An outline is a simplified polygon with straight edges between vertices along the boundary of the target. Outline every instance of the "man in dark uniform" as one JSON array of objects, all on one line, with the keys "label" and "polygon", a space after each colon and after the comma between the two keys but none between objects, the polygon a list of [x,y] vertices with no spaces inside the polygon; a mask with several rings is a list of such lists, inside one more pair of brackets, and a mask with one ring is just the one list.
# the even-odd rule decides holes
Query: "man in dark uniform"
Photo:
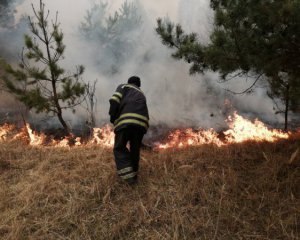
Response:
[{"label": "man in dark uniform", "polygon": [[[145,96],[140,87],[141,83],[140,78],[136,76],[133,76],[128,79],[128,83],[119,85],[110,100],[110,108],[109,112],[110,118],[110,122],[114,124],[115,139],[114,150],[113,148],[117,170],[118,175],[129,184],[133,184],[137,183],[137,176],[139,167],[140,153],[140,149],[143,137],[149,126],[149,115]],[[127,147],[127,143],[129,143],[129,150]]]}]

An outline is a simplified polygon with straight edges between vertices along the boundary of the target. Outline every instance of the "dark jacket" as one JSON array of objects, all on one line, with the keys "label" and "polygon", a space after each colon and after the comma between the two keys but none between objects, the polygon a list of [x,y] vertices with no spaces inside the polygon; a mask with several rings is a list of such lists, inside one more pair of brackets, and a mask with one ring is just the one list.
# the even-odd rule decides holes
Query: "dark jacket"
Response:
[{"label": "dark jacket", "polygon": [[134,126],[139,128],[146,133],[149,126],[149,117],[147,105],[146,98],[144,94],[140,89],[140,88],[133,84],[122,84],[117,87],[116,91],[110,99],[110,108],[109,112],[110,118],[110,122],[114,124],[115,132],[120,130],[129,126]]}]

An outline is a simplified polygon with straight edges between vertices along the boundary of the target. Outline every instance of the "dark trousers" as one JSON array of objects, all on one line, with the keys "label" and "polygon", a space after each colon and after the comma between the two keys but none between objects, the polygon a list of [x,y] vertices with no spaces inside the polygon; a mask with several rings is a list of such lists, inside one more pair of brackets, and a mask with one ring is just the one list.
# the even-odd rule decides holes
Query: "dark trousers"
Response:
[{"label": "dark trousers", "polygon": [[[118,175],[124,180],[130,183],[134,183],[137,179],[137,175],[139,167],[140,153],[140,149],[144,133],[141,129],[133,127],[128,127],[121,130],[115,133],[114,153],[117,170]],[[126,147],[129,143],[129,149]]]}]

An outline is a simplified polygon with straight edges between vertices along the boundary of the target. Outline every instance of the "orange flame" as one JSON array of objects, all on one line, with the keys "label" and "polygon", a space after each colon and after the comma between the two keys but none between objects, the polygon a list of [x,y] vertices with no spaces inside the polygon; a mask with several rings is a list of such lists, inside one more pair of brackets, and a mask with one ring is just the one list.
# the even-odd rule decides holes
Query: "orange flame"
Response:
[{"label": "orange flame", "polygon": [[76,137],[75,140],[75,146],[81,146],[82,145],[81,140],[81,138],[80,137]]},{"label": "orange flame", "polygon": [[42,133],[40,134],[39,134],[35,132],[31,129],[29,124],[27,122],[26,124],[26,128],[29,138],[30,142],[29,144],[33,146],[39,146],[44,144],[46,137],[46,135]]},{"label": "orange flame", "polygon": [[[184,129],[178,129],[171,132],[167,138],[166,141],[154,143],[156,149],[181,148],[191,146],[197,146],[207,144],[213,144],[220,147],[226,145],[234,143],[239,143],[247,141],[264,141],[273,142],[280,139],[288,139],[291,134],[290,132],[286,133],[280,130],[267,128],[265,124],[257,119],[251,121],[239,115],[235,112],[233,116],[229,116],[226,121],[230,129],[222,133],[223,137],[222,139],[219,138],[219,134],[213,129],[204,130],[202,129],[194,130],[190,128]],[[58,147],[63,147],[78,146],[96,144],[105,147],[112,147],[114,144],[114,133],[112,128],[109,124],[101,128],[94,128],[92,138],[86,142],[82,142],[81,138],[70,135],[61,140],[46,141],[46,135],[42,133],[40,134],[32,130],[27,123],[23,130],[23,131],[14,135],[13,140],[18,139],[27,139],[30,145],[35,146],[48,145]],[[4,141],[8,139],[8,136],[13,136],[15,127],[13,125],[5,124],[0,128],[0,141]]]},{"label": "orange flame", "polygon": [[268,129],[263,122],[256,119],[252,122],[246,119],[234,112],[233,117],[229,116],[227,122],[229,125],[230,129],[224,132],[226,139],[228,143],[238,143],[251,140],[261,142],[259,141],[264,141],[273,142],[279,139],[288,139],[290,134],[291,133],[286,133],[280,130],[274,129]]},{"label": "orange flame", "polygon": [[57,147],[68,147],[70,146],[69,142],[69,138],[67,137],[66,137],[61,140],[55,140],[53,139],[51,143],[52,146]]},{"label": "orange flame", "polygon": [[157,143],[156,142],[157,148],[161,149],[174,148],[180,148],[190,146],[196,146],[206,144],[216,144],[217,146],[221,146],[223,145],[222,140],[218,139],[217,134],[213,129],[205,130],[198,130],[194,131],[193,129],[189,128],[188,129],[178,130],[180,129],[174,130],[176,131],[170,133],[168,137],[168,142],[164,144]]},{"label": "orange flame", "polygon": [[15,128],[14,125],[11,125],[6,123],[1,127],[0,128],[0,141],[4,141],[7,140],[8,134]]},{"label": "orange flame", "polygon": [[188,146],[196,146],[206,144],[214,144],[218,146],[221,146],[234,143],[239,143],[247,141],[255,141],[259,142],[262,141],[273,142],[280,139],[288,139],[291,133],[286,133],[280,130],[274,129],[268,129],[262,122],[257,119],[252,122],[246,119],[234,112],[233,117],[229,116],[226,121],[229,125],[229,129],[223,133],[225,135],[225,139],[222,141],[218,138],[218,134],[212,129],[206,130],[199,130],[193,131],[192,129],[176,130],[170,133],[168,137],[168,141],[165,143],[156,143],[156,148],[160,149],[173,148],[178,148]]},{"label": "orange flame", "polygon": [[[43,133],[38,133],[32,130],[29,124],[27,122],[25,126],[20,132],[14,134],[12,140],[23,140],[28,141],[30,146],[36,146],[47,145],[57,147],[62,147],[79,146],[83,145],[80,137],[76,137],[72,134],[60,140],[56,140],[52,139],[47,141],[47,136]],[[105,127],[99,128],[93,128],[93,136],[86,144],[95,144],[100,145],[106,147],[112,147],[114,144],[114,135],[113,128],[108,125],[103,126]],[[2,126],[0,126],[0,141],[6,141],[9,135],[15,129],[14,125],[5,124]]]},{"label": "orange flame", "polygon": [[93,137],[89,142],[89,144],[95,144],[100,145],[106,147],[112,147],[114,144],[114,133],[112,127],[111,128],[108,124],[101,128],[93,128]]}]

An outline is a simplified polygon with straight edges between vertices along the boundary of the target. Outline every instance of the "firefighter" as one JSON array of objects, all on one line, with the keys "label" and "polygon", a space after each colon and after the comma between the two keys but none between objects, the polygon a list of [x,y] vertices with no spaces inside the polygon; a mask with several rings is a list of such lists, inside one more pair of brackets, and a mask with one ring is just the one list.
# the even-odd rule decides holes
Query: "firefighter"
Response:
[{"label": "firefighter", "polygon": [[140,78],[136,76],[132,76],[128,80],[127,84],[122,84],[118,86],[115,92],[109,101],[110,105],[109,113],[110,117],[110,122],[114,124],[115,140],[114,149],[113,149],[117,170],[118,176],[132,186],[137,183],[140,155],[140,149],[143,137],[149,126],[149,115],[145,96],[140,87],[141,83]]}]

